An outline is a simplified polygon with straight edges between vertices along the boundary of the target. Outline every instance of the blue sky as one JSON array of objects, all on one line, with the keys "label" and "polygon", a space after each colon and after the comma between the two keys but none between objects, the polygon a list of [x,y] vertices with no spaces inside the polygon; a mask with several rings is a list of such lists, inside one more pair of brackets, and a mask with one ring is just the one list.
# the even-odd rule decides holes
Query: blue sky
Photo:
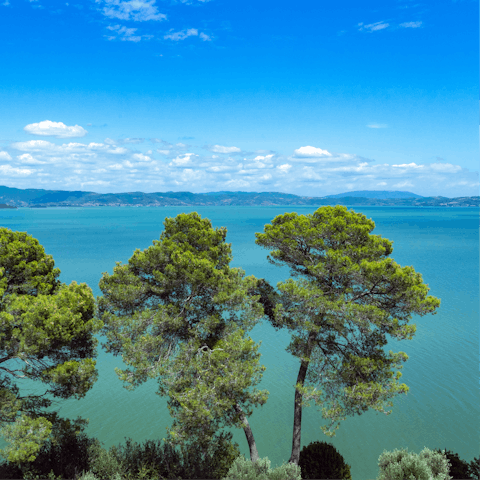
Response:
[{"label": "blue sky", "polygon": [[145,191],[277,191],[317,197],[354,190],[404,190],[427,196],[441,195],[450,197],[479,195],[478,88],[478,1],[468,0],[296,1],[266,0],[91,0],[0,0],[0,184],[11,187],[106,192]]}]

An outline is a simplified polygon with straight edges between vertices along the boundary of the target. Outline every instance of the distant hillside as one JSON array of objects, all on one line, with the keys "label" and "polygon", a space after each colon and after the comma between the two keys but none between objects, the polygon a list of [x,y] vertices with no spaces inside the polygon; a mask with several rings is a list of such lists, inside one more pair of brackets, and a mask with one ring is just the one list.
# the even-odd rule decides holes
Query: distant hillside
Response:
[{"label": "distant hillside", "polygon": [[353,191],[351,192],[329,195],[322,198],[340,198],[348,196],[349,197],[361,197],[375,199],[394,199],[417,198],[425,198],[425,197],[410,192],[402,191]]},{"label": "distant hillside", "polygon": [[25,190],[0,186],[0,202],[13,207],[27,207],[34,208],[57,207],[128,206],[150,206],[154,207],[171,206],[258,206],[293,205],[327,205],[402,206],[480,206],[480,197],[461,197],[452,199],[444,197],[423,197],[410,192],[390,191],[358,191],[320,197],[306,197],[278,192],[230,192],[224,191],[199,194],[188,192],[161,192],[151,193],[135,192],[100,194],[92,192],[74,191],[57,191],[37,189],[31,189]]}]

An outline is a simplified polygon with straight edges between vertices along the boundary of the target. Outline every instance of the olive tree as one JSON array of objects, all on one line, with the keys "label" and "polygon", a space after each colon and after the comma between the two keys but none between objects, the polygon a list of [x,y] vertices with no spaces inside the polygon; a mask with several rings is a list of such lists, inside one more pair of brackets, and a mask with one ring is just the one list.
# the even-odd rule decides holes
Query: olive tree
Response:
[{"label": "olive tree", "polygon": [[[52,255],[46,255],[44,249],[35,238],[23,232],[15,232],[6,228],[0,228],[0,433],[10,445],[0,453],[11,462],[35,461],[35,456],[52,432],[52,425],[62,423],[57,412],[44,410],[54,402],[48,395],[62,399],[83,398],[97,379],[96,361],[95,361],[97,341],[93,336],[103,326],[94,317],[95,302],[91,289],[85,284],[72,283],[68,286],[59,281],[60,270],[54,266]],[[46,390],[40,395],[22,395],[17,381],[23,378],[42,383]]]},{"label": "olive tree", "polygon": [[258,460],[258,452],[247,418],[252,413],[248,405],[263,405],[268,397],[268,391],[245,391],[257,383],[265,366],[258,366],[259,353],[253,341],[243,334],[255,326],[264,314],[258,295],[250,294],[258,285],[254,276],[246,277],[243,270],[228,266],[232,258],[230,244],[225,243],[226,228],[212,228],[211,222],[193,212],[166,219],[160,239],[143,251],[136,250],[126,264],[117,263],[112,274],[104,273],[99,284],[103,296],[98,298],[98,314],[104,323],[103,332],[108,339],[103,345],[107,352],[122,356],[123,360],[131,369],[114,369],[129,391],[152,377],[158,380],[159,388],[157,394],[170,396],[168,407],[174,421],[171,432],[172,444],[179,444],[197,436],[199,446],[205,453],[215,431],[222,425],[243,428],[248,442],[252,461]]},{"label": "olive tree", "polygon": [[290,462],[298,464],[300,451],[302,409],[314,398],[316,405],[325,405],[322,410],[323,418],[332,420],[329,427],[322,426],[322,431],[328,436],[334,436],[339,423],[332,432],[331,427],[348,415],[361,414],[371,408],[388,415],[392,412],[384,410],[384,402],[409,390],[408,386],[397,382],[402,373],[390,371],[392,367],[401,369],[408,356],[403,352],[385,354],[382,348],[387,342],[385,335],[389,334],[396,339],[412,339],[416,329],[416,325],[407,325],[413,313],[422,316],[435,311],[441,300],[428,295],[429,288],[411,266],[402,267],[389,257],[393,251],[393,242],[370,233],[375,227],[375,223],[361,214],[338,205],[318,208],[313,214],[303,215],[288,213],[275,217],[270,224],[265,225],[263,233],[256,233],[256,244],[271,250],[268,261],[275,265],[288,265],[293,278],[277,284],[279,292],[273,315],[275,329],[286,328],[294,332],[293,338],[286,350],[300,359],[300,367],[295,386],[292,450]]}]

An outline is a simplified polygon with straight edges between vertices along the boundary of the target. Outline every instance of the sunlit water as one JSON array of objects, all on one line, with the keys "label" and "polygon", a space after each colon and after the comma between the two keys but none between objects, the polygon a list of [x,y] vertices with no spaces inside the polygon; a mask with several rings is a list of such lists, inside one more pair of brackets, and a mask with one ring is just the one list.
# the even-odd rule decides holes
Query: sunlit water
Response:
[{"label": "sunlit water", "polygon": [[[388,416],[371,410],[343,421],[334,438],[324,436],[319,426],[328,424],[312,401],[310,407],[303,410],[301,446],[320,439],[331,442],[350,465],[353,480],[371,480],[378,475],[378,458],[383,451],[405,448],[418,454],[425,447],[450,449],[468,461],[479,455],[480,407],[477,354],[479,349],[479,209],[470,208],[357,207],[350,207],[375,221],[376,227],[373,232],[394,241],[393,259],[402,266],[413,266],[430,288],[429,294],[442,299],[437,315],[413,316],[412,321],[418,328],[413,340],[396,340],[389,337],[385,350],[404,351],[409,357],[403,368],[401,381],[410,387],[409,394],[394,398],[393,413]],[[164,218],[195,211],[210,219],[214,227],[228,227],[227,242],[231,242],[234,257],[231,266],[243,268],[247,274],[265,278],[274,285],[290,277],[288,268],[273,266],[266,261],[268,250],[255,245],[255,232],[260,232],[276,215],[294,211],[300,214],[313,213],[318,207],[287,207],[268,207],[71,208],[0,210],[0,226],[32,234],[54,258],[63,282],[86,282],[99,295],[98,283],[104,271],[112,272],[115,261],[126,262],[136,248],[145,249],[162,234]],[[71,418],[82,417],[91,420],[85,432],[101,440],[107,448],[129,437],[138,442],[165,437],[172,420],[167,409],[167,398],[156,395],[157,382],[152,380],[129,393],[113,371],[115,367],[126,367],[120,358],[105,353],[99,344],[97,363],[100,378],[84,399],[63,401],[60,415]],[[288,460],[291,453],[293,423],[294,389],[300,361],[285,350],[292,337],[287,330],[276,331],[264,321],[248,333],[255,342],[262,341],[260,363],[267,367],[256,389],[270,391],[268,402],[255,410],[249,418],[260,456],[271,459],[272,468]],[[243,430],[230,429],[242,452],[249,459],[248,445]],[[0,449],[6,445],[0,438]]]}]

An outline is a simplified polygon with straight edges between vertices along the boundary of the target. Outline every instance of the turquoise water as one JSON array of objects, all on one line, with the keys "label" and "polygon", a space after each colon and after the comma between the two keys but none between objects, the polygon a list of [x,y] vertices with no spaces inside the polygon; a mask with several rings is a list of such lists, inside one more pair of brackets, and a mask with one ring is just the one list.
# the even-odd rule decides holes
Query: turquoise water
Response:
[{"label": "turquoise water", "polygon": [[[419,453],[424,447],[450,449],[468,461],[479,455],[480,410],[477,356],[479,349],[479,209],[473,208],[356,207],[349,207],[375,221],[376,227],[373,232],[394,241],[392,258],[402,266],[413,266],[430,288],[429,294],[442,299],[437,315],[411,316],[418,329],[413,340],[390,340],[384,348],[407,353],[409,360],[403,364],[401,381],[410,387],[409,393],[395,398],[390,416],[370,410],[360,416],[347,417],[331,440],[323,434],[319,426],[328,424],[314,403],[303,411],[301,447],[315,440],[324,440],[333,444],[351,466],[352,480],[374,480],[378,473],[378,458],[384,449],[408,448],[409,452]],[[231,242],[234,257],[231,266],[243,268],[247,274],[265,278],[274,285],[289,278],[289,269],[267,263],[268,250],[255,245],[255,232],[260,232],[276,215],[294,211],[300,214],[313,213],[317,207],[287,207],[213,207],[33,209],[0,210],[0,226],[32,234],[54,258],[63,282],[86,282],[99,295],[98,283],[104,271],[112,272],[115,261],[126,262],[136,248],[145,249],[160,236],[165,218],[193,211],[211,220],[214,227],[228,227],[227,242]],[[108,354],[99,346],[97,364],[100,378],[84,399],[63,401],[61,416],[89,418],[87,434],[99,438],[107,448],[129,437],[138,442],[165,437],[172,420],[167,409],[167,398],[156,395],[157,383],[153,379],[130,393],[124,389],[113,368],[125,366],[121,358]],[[287,330],[277,332],[265,321],[248,333],[255,342],[262,341],[260,363],[267,367],[257,389],[267,389],[270,393],[267,404],[255,409],[249,418],[260,456],[270,458],[273,467],[290,459],[293,425],[294,389],[300,361],[285,350],[291,338]],[[233,438],[248,459],[248,446],[243,430],[232,428]],[[0,438],[0,449],[6,445]]]}]

